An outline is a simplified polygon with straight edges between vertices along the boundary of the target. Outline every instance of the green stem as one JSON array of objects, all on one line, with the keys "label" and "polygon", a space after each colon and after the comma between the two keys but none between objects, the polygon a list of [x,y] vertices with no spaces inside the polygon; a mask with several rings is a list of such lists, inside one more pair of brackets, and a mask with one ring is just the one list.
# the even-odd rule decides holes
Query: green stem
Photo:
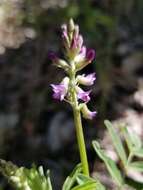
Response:
[{"label": "green stem", "polygon": [[71,89],[71,96],[73,104],[72,108],[73,108],[74,121],[76,130],[76,134],[77,138],[78,146],[80,154],[80,159],[82,164],[83,172],[86,176],[89,176],[89,168],[88,163],[86,150],[84,138],[82,125],[80,109],[79,108],[77,97],[76,88],[75,90],[76,82],[76,78],[75,80],[76,76],[75,75],[74,64],[71,64],[73,69],[70,75]]},{"label": "green stem", "polygon": [[83,132],[81,119],[81,115],[79,110],[74,108],[73,107],[74,119],[75,125],[77,138],[78,144],[80,154],[81,164],[82,162],[83,173],[88,176],[89,176],[89,170],[87,156],[85,145],[84,137]]}]

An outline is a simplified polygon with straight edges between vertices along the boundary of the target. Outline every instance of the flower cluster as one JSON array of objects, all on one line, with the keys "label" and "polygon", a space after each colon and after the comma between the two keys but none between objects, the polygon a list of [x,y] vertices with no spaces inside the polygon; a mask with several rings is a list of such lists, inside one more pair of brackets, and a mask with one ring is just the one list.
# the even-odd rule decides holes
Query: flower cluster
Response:
[{"label": "flower cluster", "polygon": [[80,75],[76,75],[78,71],[79,71],[85,67],[95,59],[95,51],[92,49],[87,49],[85,45],[84,47],[83,41],[83,37],[79,32],[79,26],[74,24],[73,20],[71,19],[68,24],[66,24],[62,25],[62,38],[64,49],[66,51],[64,51],[66,59],[64,60],[59,58],[56,54],[52,53],[51,52],[50,57],[54,64],[59,67],[65,70],[65,71],[68,76],[67,76],[62,80],[60,84],[51,84],[54,93],[53,94],[53,98],[62,101],[64,100],[68,102],[73,106],[80,110],[82,113],[84,118],[91,119],[96,115],[96,111],[91,112],[88,108],[87,105],[90,99],[90,96],[91,90],[87,91],[85,91],[78,85],[82,85],[89,86],[93,85],[96,78],[95,73],[93,73],[86,75],[84,74]]}]

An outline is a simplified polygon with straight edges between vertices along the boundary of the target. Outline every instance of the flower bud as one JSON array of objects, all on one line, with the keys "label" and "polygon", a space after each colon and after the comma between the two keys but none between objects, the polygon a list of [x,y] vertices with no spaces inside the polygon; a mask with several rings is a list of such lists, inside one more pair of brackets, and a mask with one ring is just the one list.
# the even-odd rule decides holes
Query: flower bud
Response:
[{"label": "flower bud", "polygon": [[52,60],[53,64],[57,65],[56,66],[65,70],[68,71],[69,67],[68,63],[64,60],[59,58],[58,57],[55,53],[51,52],[49,55],[49,58]]},{"label": "flower bud", "polygon": [[69,21],[68,26],[68,30],[69,32],[73,32],[75,27],[75,25],[73,20],[72,17]]},{"label": "flower bud", "polygon": [[79,34],[79,26],[77,25],[75,25],[73,36],[76,38],[78,38]]},{"label": "flower bud", "polygon": [[82,46],[78,55],[77,54],[75,58],[74,59],[74,60],[77,66],[77,64],[84,61],[86,56],[86,47],[84,46]]},{"label": "flower bud", "polygon": [[95,56],[95,51],[92,49],[91,49],[87,51],[86,59],[88,63],[90,63],[94,60]]},{"label": "flower bud", "polygon": [[74,58],[80,53],[83,43],[83,37],[80,35],[76,38],[74,35],[72,41],[71,40],[71,45],[69,50],[69,54],[72,59],[76,59]]},{"label": "flower bud", "polygon": [[59,59],[58,58],[58,62],[57,60],[56,66],[65,70],[66,71],[68,71],[69,70],[69,66],[67,62],[65,60]]},{"label": "flower bud", "polygon": [[95,111],[93,111],[93,112],[89,110],[86,104],[83,104],[81,107],[81,111],[84,118],[87,119],[92,119],[96,116],[97,112]]},{"label": "flower bud", "polygon": [[69,77],[64,77],[64,78],[61,82],[62,85],[63,83],[68,90],[69,81]]},{"label": "flower bud", "polygon": [[65,24],[64,24],[61,26],[62,30],[62,37],[64,46],[66,49],[70,47],[70,42],[67,29],[67,25]]}]

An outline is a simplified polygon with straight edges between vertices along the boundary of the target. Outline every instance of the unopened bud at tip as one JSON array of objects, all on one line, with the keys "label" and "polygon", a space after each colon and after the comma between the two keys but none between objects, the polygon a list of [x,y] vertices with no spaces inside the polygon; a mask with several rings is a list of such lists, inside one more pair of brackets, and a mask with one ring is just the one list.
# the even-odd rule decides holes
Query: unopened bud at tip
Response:
[{"label": "unopened bud at tip", "polygon": [[69,32],[73,32],[75,27],[75,25],[73,20],[72,17],[69,21],[68,26]]}]

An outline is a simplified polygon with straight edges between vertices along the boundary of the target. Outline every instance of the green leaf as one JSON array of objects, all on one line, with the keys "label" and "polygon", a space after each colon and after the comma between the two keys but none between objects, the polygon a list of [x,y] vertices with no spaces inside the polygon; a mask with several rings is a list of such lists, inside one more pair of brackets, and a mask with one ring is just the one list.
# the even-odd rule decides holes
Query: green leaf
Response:
[{"label": "green leaf", "polygon": [[81,185],[77,185],[77,186],[71,189],[72,190],[96,190],[96,182],[88,182],[86,183]]},{"label": "green leaf", "polygon": [[134,155],[139,157],[142,158],[143,158],[143,148],[139,148],[141,149],[135,149],[133,152]]},{"label": "green leaf", "polygon": [[97,183],[96,184],[96,190],[105,190],[105,188],[99,181],[99,180],[94,179],[90,177],[88,177],[82,174],[78,174],[77,179],[76,177],[77,182],[79,185],[83,185],[89,182]]},{"label": "green leaf", "polygon": [[143,172],[143,161],[134,161],[136,162],[132,162],[128,164],[128,168],[141,172]]},{"label": "green leaf", "polygon": [[81,171],[82,171],[81,164],[77,165],[73,172],[72,172],[70,176],[69,175],[64,183],[62,190],[105,190],[104,186],[98,181],[97,181],[94,179],[90,177],[88,177],[82,174]]},{"label": "green leaf", "polygon": [[106,119],[104,123],[107,128],[112,140],[114,146],[118,154],[118,155],[123,163],[124,165],[125,166],[127,162],[127,158],[122,142],[118,134],[115,130],[111,122],[107,120]]},{"label": "green leaf", "polygon": [[134,132],[130,133],[132,132],[129,132],[127,128],[125,127],[122,129],[124,137],[130,151],[132,151],[135,147],[137,149],[141,148],[142,144],[141,140],[138,135]]},{"label": "green leaf", "polygon": [[63,185],[62,190],[70,190],[76,181],[76,178],[78,175],[82,170],[81,164],[78,164],[71,174],[69,174],[71,175],[67,177]]},{"label": "green leaf", "polygon": [[129,133],[131,140],[133,144],[136,148],[141,148],[142,144],[141,140],[138,135],[134,132],[130,133]]},{"label": "green leaf", "polygon": [[97,180],[96,189],[97,190],[106,190],[104,186],[98,181]]},{"label": "green leaf", "polygon": [[78,184],[81,185],[85,183],[94,181],[95,180],[82,174],[78,174],[78,176],[76,178]]},{"label": "green leaf", "polygon": [[128,131],[126,127],[123,127],[122,130],[124,137],[125,140],[129,150],[132,151],[134,147],[132,140]]},{"label": "green leaf", "polygon": [[99,143],[97,141],[93,141],[93,143],[92,143],[95,150],[98,155],[104,162],[110,174],[117,184],[118,186],[122,186],[124,182],[124,181],[121,174],[119,169],[117,167],[115,163],[111,158],[107,157],[105,153],[100,147]]},{"label": "green leaf", "polygon": [[41,165],[38,169],[34,166],[30,169],[28,169],[24,168],[24,173],[26,177],[27,182],[31,190],[52,190],[52,187],[49,174],[49,170],[47,171],[47,175],[44,174],[44,171],[42,166]]}]

